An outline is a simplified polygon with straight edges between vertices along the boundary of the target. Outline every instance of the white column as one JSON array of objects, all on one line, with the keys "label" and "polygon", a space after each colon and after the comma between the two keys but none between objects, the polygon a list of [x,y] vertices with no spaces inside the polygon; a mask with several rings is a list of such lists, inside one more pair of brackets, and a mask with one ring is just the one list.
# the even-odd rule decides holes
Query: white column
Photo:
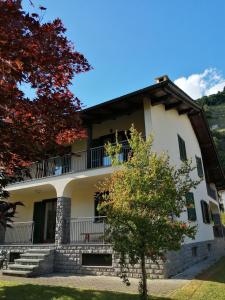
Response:
[{"label": "white column", "polygon": [[150,98],[146,97],[143,100],[144,114],[145,130],[145,134],[147,138],[152,132],[152,125],[151,108],[151,103]]}]

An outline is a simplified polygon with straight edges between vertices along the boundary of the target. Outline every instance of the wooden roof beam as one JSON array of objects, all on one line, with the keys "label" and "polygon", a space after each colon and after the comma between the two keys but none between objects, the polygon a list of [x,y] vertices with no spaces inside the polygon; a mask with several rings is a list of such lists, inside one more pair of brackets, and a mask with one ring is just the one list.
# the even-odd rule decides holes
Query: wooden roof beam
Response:
[{"label": "wooden roof beam", "polygon": [[164,95],[166,96],[157,97],[159,98],[155,97],[154,98],[150,97],[151,101],[151,105],[153,106],[167,103],[170,99],[171,101],[172,96],[170,95]]},{"label": "wooden roof beam", "polygon": [[175,109],[176,108],[183,103],[181,101],[177,101],[175,102],[169,103],[165,105],[165,110]]},{"label": "wooden roof beam", "polygon": [[190,108],[181,109],[179,110],[178,108],[178,111],[179,115],[186,114],[187,114],[193,111],[193,108],[189,107]]}]

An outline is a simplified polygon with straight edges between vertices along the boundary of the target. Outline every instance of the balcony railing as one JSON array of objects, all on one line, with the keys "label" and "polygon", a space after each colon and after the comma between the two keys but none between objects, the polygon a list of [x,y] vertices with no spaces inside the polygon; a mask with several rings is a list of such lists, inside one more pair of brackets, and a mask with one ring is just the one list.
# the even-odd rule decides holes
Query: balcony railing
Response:
[{"label": "balcony railing", "polygon": [[208,194],[212,199],[217,200],[217,194],[216,190],[214,190],[208,183],[207,186],[207,192]]},{"label": "balcony railing", "polygon": [[100,244],[98,243],[103,244],[106,242],[105,239],[105,233],[108,225],[106,223],[106,217],[92,217],[88,218],[74,218],[66,221],[68,225],[69,241],[67,241],[71,244],[95,243]]},{"label": "balcony railing", "polygon": [[[15,180],[15,182],[32,180],[37,179],[55,176],[63,175],[63,174],[80,172],[89,169],[111,166],[111,159],[106,153],[104,146],[99,146],[88,150],[51,158],[40,162],[35,163],[30,166],[28,170],[24,170],[21,177]],[[130,149],[129,145],[125,142],[121,142],[122,146],[121,152],[118,157],[120,161],[125,161],[127,160]]]},{"label": "balcony railing", "polygon": [[32,244],[33,242],[33,238],[34,222],[32,221],[28,222],[17,222],[13,223],[12,228],[7,228],[5,232],[5,235],[4,244]]}]

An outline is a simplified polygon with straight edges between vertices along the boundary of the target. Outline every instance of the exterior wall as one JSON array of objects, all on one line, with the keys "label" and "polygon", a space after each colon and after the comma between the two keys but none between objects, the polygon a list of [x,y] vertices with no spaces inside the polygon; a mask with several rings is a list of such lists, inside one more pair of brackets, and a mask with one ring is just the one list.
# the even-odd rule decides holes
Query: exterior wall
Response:
[{"label": "exterior wall", "polygon": [[9,201],[11,202],[20,201],[25,205],[23,206],[18,206],[17,209],[17,213],[15,218],[14,219],[15,222],[23,222],[32,221],[33,219],[33,214],[34,204],[35,202],[44,200],[49,199],[56,198],[56,192],[51,188],[43,190],[39,189],[35,190],[36,189],[31,189],[27,190],[25,189],[21,192],[11,192],[10,195]]},{"label": "exterior wall", "polygon": [[[119,117],[114,120],[111,120],[105,121],[99,124],[93,124],[92,133],[92,138],[95,139],[104,135],[106,135],[112,133],[116,133],[116,131],[128,130],[131,126],[133,123],[138,131],[143,133],[143,135],[145,134],[144,115],[143,116],[144,112],[143,110],[138,110],[130,115],[126,115],[122,116]],[[85,151],[87,148],[87,139],[83,140],[77,141],[72,145],[72,152],[76,152]]]},{"label": "exterior wall", "polygon": [[[178,133],[185,141],[188,159],[191,159],[194,165],[196,166],[196,162],[195,155],[202,158],[199,144],[187,114],[179,115],[175,109],[166,111],[163,105],[151,106],[147,105],[145,103],[145,120],[151,120],[151,130],[149,129],[154,137],[153,149],[158,153],[165,152],[170,156],[171,163],[177,166],[181,165],[178,141]],[[212,225],[203,223],[200,200],[204,200],[209,202],[209,197],[207,193],[206,184],[204,179],[199,185],[195,191],[193,191],[195,199],[195,203],[197,218],[197,222],[192,222],[193,225],[197,226],[197,232],[195,242],[205,241],[214,239]],[[187,221],[187,212],[184,212],[181,216],[181,220]],[[192,173],[193,178],[198,179],[197,170]],[[193,240],[186,239],[184,243],[193,243]]]},{"label": "exterior wall", "polygon": [[75,188],[72,192],[71,203],[71,218],[84,217],[93,217],[94,215],[94,195],[97,189],[94,183],[87,184],[83,184],[81,183],[79,188]]},{"label": "exterior wall", "polygon": [[144,110],[138,110],[130,115],[126,115],[119,117],[114,120],[110,120],[103,122],[100,124],[95,124],[93,125],[93,129],[92,136],[93,134],[93,139],[95,139],[101,136],[116,132],[117,131],[127,130],[130,129],[131,125],[134,124],[135,128],[140,132],[142,132],[144,136],[145,134],[144,114]]}]

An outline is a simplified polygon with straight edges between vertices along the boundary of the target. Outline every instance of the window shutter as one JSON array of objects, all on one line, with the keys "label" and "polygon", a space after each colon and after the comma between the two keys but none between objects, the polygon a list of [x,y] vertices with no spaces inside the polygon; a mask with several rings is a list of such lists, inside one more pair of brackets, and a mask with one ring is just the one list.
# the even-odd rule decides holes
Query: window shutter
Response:
[{"label": "window shutter", "polygon": [[203,172],[203,167],[201,158],[196,156],[196,162],[198,175],[199,177],[203,177],[204,173]]},{"label": "window shutter", "polygon": [[210,220],[209,207],[207,202],[203,200],[201,200],[201,206],[202,212],[203,222],[206,224],[210,224]]},{"label": "window shutter", "polygon": [[104,203],[102,202],[106,201],[106,195],[108,195],[108,191],[104,192],[96,192],[94,198],[94,208],[95,218],[96,216],[95,221],[98,222],[102,222],[103,218],[102,220],[101,215],[98,209],[99,204]]},{"label": "window shutter", "polygon": [[178,136],[178,140],[180,155],[180,159],[183,161],[187,160],[187,156],[185,142],[180,136],[179,134]]},{"label": "window shutter", "polygon": [[194,194],[190,192],[188,194],[187,192],[186,199],[186,203],[188,218],[189,221],[196,221],[197,219],[195,205],[194,198]]}]

